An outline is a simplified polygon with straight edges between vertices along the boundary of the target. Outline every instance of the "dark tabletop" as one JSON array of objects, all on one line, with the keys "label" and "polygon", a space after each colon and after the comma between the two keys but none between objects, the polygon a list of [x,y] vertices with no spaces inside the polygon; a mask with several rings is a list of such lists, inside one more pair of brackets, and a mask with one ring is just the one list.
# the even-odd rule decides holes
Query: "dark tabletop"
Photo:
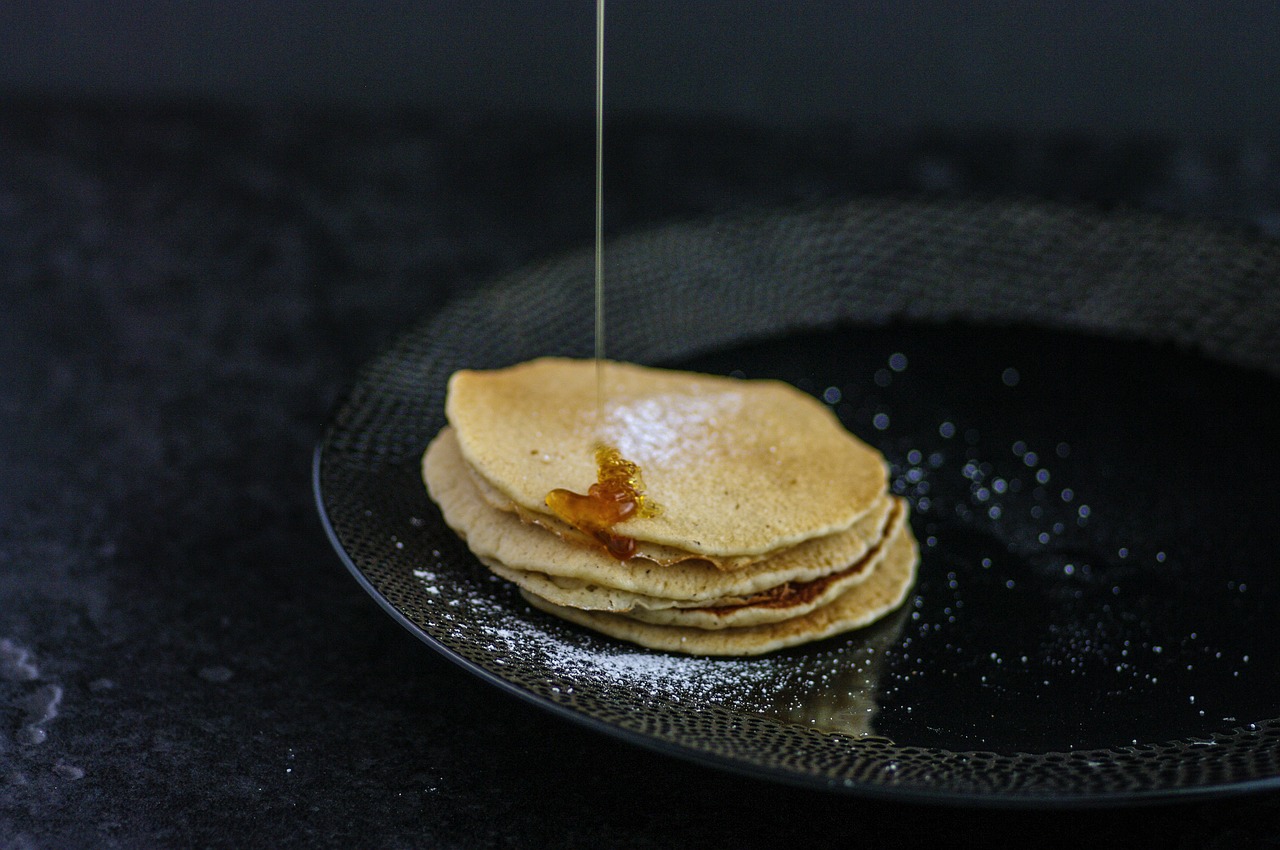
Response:
[{"label": "dark tabletop", "polygon": [[[858,800],[736,777],[649,752],[573,725],[496,690],[432,653],[387,617],[348,575],[327,543],[312,502],[308,465],[329,412],[364,361],[453,296],[497,274],[590,242],[593,137],[588,120],[420,113],[342,114],[8,103],[0,117],[0,848],[245,846],[522,847],[824,846],[1069,840],[1072,844],[1240,847],[1280,845],[1280,797],[1276,793],[1183,805],[1080,812],[964,810]],[[872,195],[1008,196],[1206,217],[1271,236],[1280,235],[1280,147],[1274,141],[879,133],[841,129],[786,131],[633,116],[610,125],[607,219],[611,234],[724,211]]]}]

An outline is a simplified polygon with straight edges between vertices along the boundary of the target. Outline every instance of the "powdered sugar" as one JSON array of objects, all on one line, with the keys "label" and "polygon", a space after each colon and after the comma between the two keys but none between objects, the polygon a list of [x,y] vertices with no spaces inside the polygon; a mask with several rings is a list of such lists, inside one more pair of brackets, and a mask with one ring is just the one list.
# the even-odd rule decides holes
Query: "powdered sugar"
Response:
[{"label": "powdered sugar", "polygon": [[[528,607],[508,586],[463,581],[443,567],[439,571],[422,569],[413,571],[439,620],[435,625],[462,646],[473,642],[484,648],[489,669],[515,666],[526,672],[539,670],[550,699],[589,685],[594,691],[622,692],[643,703],[669,703],[693,710],[712,706],[856,736],[872,734],[870,722],[875,712],[875,692],[885,645],[899,633],[899,619],[815,652],[811,648],[802,654],[783,652],[749,658],[713,658],[677,655],[624,644],[558,621]],[[448,604],[440,601],[447,596],[455,597]]]}]

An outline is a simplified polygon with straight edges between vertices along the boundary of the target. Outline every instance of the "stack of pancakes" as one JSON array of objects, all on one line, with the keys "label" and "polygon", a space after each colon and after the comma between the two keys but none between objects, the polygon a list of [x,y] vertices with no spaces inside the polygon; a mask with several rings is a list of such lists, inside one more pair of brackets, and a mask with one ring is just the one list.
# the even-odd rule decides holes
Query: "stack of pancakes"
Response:
[{"label": "stack of pancakes", "polygon": [[[845,430],[823,404],[786,384],[667,371],[624,364],[583,361],[546,358],[500,370],[457,372],[449,383],[446,426],[423,455],[423,476],[446,521],[490,570],[516,584],[531,605],[603,633],[656,649],[708,655],[758,654],[865,626],[901,604],[914,579],[918,553],[903,501],[888,494],[885,462],[879,454]],[[639,466],[653,515],[632,518],[613,527],[613,532],[636,540],[635,555],[621,561],[548,509],[546,495],[559,487],[585,493],[597,478],[594,448],[603,442]]]}]

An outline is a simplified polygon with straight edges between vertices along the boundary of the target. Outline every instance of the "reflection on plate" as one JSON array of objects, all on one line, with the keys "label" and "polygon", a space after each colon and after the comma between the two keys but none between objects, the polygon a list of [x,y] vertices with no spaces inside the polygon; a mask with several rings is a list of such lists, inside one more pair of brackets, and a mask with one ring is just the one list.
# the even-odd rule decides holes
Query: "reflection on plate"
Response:
[{"label": "reflection on plate", "polygon": [[[415,635],[491,682],[589,725],[685,757],[762,776],[865,794],[988,804],[1104,803],[1280,786],[1280,645],[1270,629],[1280,600],[1262,488],[1280,466],[1280,428],[1266,413],[1279,385],[1266,312],[1240,309],[1279,266],[1276,247],[1148,219],[1094,219],[1079,213],[1030,207],[881,204],[674,228],[619,243],[609,259],[611,354],[621,359],[787,380],[827,401],[848,427],[881,449],[892,463],[892,487],[912,501],[923,558],[920,582],[906,609],[872,629],[755,659],[703,659],[652,652],[595,635],[537,612],[485,571],[444,526],[418,479],[418,456],[442,423],[444,381],[455,368],[498,366],[543,354],[589,354],[591,258],[580,255],[501,281],[408,335],[364,372],[317,451],[316,494],[335,545],[359,581]],[[1179,299],[1174,313],[1149,309],[1172,291]],[[1171,345],[1193,343],[1214,361]],[[1200,280],[1217,263],[1213,287]]]}]

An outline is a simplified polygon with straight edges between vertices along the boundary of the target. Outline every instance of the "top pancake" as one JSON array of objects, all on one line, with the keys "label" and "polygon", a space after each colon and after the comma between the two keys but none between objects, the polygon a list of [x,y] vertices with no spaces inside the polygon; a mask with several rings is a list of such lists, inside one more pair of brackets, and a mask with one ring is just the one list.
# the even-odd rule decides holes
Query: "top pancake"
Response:
[{"label": "top pancake", "polygon": [[450,380],[445,410],[467,463],[488,482],[525,510],[546,514],[545,494],[558,487],[583,493],[596,481],[595,444],[606,442],[641,467],[646,496],[662,509],[658,516],[632,519],[615,527],[618,534],[712,556],[757,555],[850,527],[885,492],[887,472],[879,454],[845,430],[825,406],[797,389],[776,381],[748,381],[608,362],[604,364],[605,422],[597,424],[597,385],[595,361],[546,358],[495,371],[459,371]]}]

